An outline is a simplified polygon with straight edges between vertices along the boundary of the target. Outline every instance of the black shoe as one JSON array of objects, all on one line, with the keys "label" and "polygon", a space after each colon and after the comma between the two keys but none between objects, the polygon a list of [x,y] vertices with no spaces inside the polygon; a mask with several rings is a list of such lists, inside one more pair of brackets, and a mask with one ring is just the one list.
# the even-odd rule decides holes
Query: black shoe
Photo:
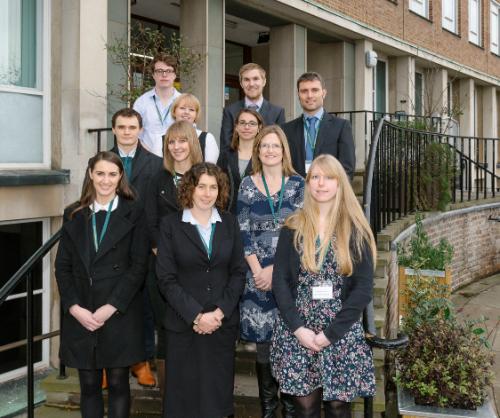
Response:
[{"label": "black shoe", "polygon": [[256,368],[258,381],[259,395],[262,413],[262,418],[274,418],[276,417],[275,413],[279,405],[278,392],[278,386],[276,380],[272,377],[270,363],[262,363],[256,362]]}]

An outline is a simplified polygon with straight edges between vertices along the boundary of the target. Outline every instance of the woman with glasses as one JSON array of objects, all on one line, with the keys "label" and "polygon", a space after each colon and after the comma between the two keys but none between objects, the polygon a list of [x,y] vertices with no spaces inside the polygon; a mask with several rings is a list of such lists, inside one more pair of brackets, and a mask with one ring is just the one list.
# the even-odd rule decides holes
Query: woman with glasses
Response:
[{"label": "woman with glasses", "polygon": [[243,177],[250,175],[252,166],[251,161],[254,142],[257,135],[262,128],[264,124],[263,118],[257,111],[249,109],[242,109],[237,115],[230,148],[222,152],[217,163],[227,174],[229,179],[230,188],[228,208],[231,213],[236,214],[236,208],[237,196],[241,180]]},{"label": "woman with glasses", "polygon": [[67,366],[78,369],[81,392],[80,405],[82,418],[102,418],[104,414],[104,404],[101,386],[104,368],[106,370],[108,385],[108,417],[129,418],[130,400],[129,367],[144,359],[143,319],[143,299],[140,290],[144,280],[148,248],[142,205],[134,201],[135,196],[127,181],[121,159],[113,152],[99,152],[89,162],[80,199],[65,210],[61,239],[55,261],[56,277],[62,304],[62,315],[60,359]]},{"label": "woman with glasses", "polygon": [[200,111],[200,102],[194,95],[187,93],[183,93],[175,100],[172,106],[172,116],[175,121],[183,120],[192,124],[195,128],[200,144],[204,161],[209,162],[216,163],[219,156],[219,149],[213,135],[208,132],[202,131],[196,127]]},{"label": "woman with glasses", "polygon": [[158,285],[167,302],[164,324],[167,330],[166,347],[167,372],[164,411],[164,416],[171,418],[222,418],[234,414],[233,398],[235,345],[238,333],[239,317],[238,302],[244,287],[245,263],[237,218],[225,211],[228,188],[226,176],[220,168],[210,163],[202,163],[193,166],[184,176],[179,186],[179,201],[182,211],[165,217],[161,221],[157,263]]},{"label": "woman with glasses", "polygon": [[297,418],[320,418],[322,400],[326,418],[351,418],[351,401],[356,397],[374,396],[375,383],[372,353],[366,342],[360,318],[364,309],[371,300],[373,287],[374,261],[376,257],[376,245],[369,225],[340,162],[331,155],[321,155],[313,161],[306,178],[305,198],[303,208],[288,218],[280,234],[275,260],[273,279],[273,290],[279,307],[280,315],[274,332],[271,351],[271,358],[273,370],[283,392],[293,395]]},{"label": "woman with glasses", "polygon": [[[162,217],[171,213],[178,212],[180,208],[177,197],[177,188],[184,174],[195,164],[202,162],[202,153],[195,129],[191,123],[184,121],[177,121],[170,126],[164,138],[164,147],[163,168],[151,180],[145,201],[145,207],[148,230],[151,242],[153,255],[156,255],[160,232],[159,227]],[[150,294],[158,330],[158,346],[157,351],[158,365],[157,369],[159,386],[162,392],[164,388],[164,347],[164,329],[162,325],[165,307],[165,302],[159,295],[157,286],[154,266],[156,262],[156,257],[152,257],[152,265],[150,269],[151,274],[147,281],[148,289]]]},{"label": "woman with glasses", "polygon": [[[293,171],[287,140],[281,128],[275,125],[262,128],[255,140],[252,155],[252,175],[244,178],[241,183],[238,195],[237,210],[248,269],[245,288],[240,305],[241,322],[240,327],[241,340],[255,342],[257,347],[257,358],[256,367],[262,412],[263,417],[274,417],[279,404],[277,383],[272,376],[269,361],[270,342],[277,315],[277,307],[272,291],[272,280],[274,257],[280,229],[286,217],[297,209],[301,207],[303,199],[304,180]],[[293,405],[284,394],[281,398],[285,417],[293,417]]]}]

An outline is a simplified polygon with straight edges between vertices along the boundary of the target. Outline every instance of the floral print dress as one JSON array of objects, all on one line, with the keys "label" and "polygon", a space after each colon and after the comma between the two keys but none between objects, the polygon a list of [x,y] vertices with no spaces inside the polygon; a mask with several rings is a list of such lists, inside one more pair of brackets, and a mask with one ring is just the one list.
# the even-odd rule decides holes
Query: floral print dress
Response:
[{"label": "floral print dress", "polygon": [[[306,396],[319,387],[323,388],[323,401],[338,400],[350,403],[355,397],[373,396],[375,392],[375,382],[372,352],[365,340],[361,320],[357,321],[341,339],[316,353],[303,347],[279,316],[273,335],[270,358],[273,374],[279,382],[281,391],[296,396]],[[318,273],[312,273],[300,267],[298,281],[296,307],[306,327],[318,333],[326,329],[342,307],[340,296],[343,280],[350,280],[337,272],[334,252],[331,247],[327,253],[322,271]],[[312,300],[312,286],[325,281],[331,282],[333,289],[333,298],[324,300]]]},{"label": "floral print dress", "polygon": [[[263,268],[273,264],[280,231],[286,217],[303,206],[304,181],[302,177],[294,175],[289,177],[285,185],[281,210],[278,215],[278,222],[274,221],[267,196],[258,189],[250,176],[244,178],[240,186],[237,205],[237,214],[244,246],[245,257],[255,253],[259,262]],[[266,342],[270,341],[277,316],[277,304],[271,291],[263,291],[256,288],[251,270],[248,269],[246,277],[246,286],[240,302],[240,333],[243,340],[254,342]],[[279,206],[279,198],[280,190],[271,196],[276,211]]]}]

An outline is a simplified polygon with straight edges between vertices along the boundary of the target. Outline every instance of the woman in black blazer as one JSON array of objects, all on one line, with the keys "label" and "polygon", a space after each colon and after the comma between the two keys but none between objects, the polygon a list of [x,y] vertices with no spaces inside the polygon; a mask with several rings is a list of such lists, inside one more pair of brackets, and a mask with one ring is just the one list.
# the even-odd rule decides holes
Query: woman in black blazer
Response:
[{"label": "woman in black blazer", "polygon": [[109,390],[108,417],[128,417],[130,404],[129,366],[144,359],[142,300],[140,291],[146,268],[147,244],[142,206],[133,201],[134,195],[128,185],[120,158],[112,152],[101,152],[90,159],[80,200],[65,210],[62,234],[55,262],[56,276],[62,304],[62,317],[60,358],[65,365],[78,369],[81,389],[81,413],[84,418],[97,418],[105,416],[101,386],[102,370],[106,369]]},{"label": "woman in black blazer", "polygon": [[307,175],[303,207],[288,218],[280,234],[274,262],[273,279],[273,290],[280,313],[273,335],[271,350],[271,362],[274,376],[279,380],[281,392],[293,395],[297,418],[321,417],[321,400],[324,400],[325,418],[351,418],[350,403],[356,397],[374,396],[375,383],[372,353],[365,340],[360,318],[364,309],[371,299],[373,287],[374,260],[376,256],[376,245],[369,225],[351,187],[347,176],[339,161],[330,155],[321,155],[314,160]]},{"label": "woman in black blazer", "polygon": [[233,414],[234,356],[239,320],[238,302],[244,287],[245,266],[241,239],[237,220],[232,214],[222,211],[226,204],[228,189],[226,176],[218,167],[210,163],[203,163],[193,166],[184,176],[179,187],[179,201],[184,211],[166,216],[161,222],[157,261],[157,271],[159,288],[167,303],[164,325],[167,330],[166,347],[166,394],[164,402],[164,416],[170,418],[221,418]]},{"label": "woman in black blazer", "polygon": [[228,176],[230,188],[228,206],[228,210],[236,216],[236,211],[238,192],[241,181],[244,177],[250,175],[252,170],[252,163],[251,163],[254,141],[257,135],[264,126],[264,121],[261,115],[257,111],[250,109],[242,109],[238,114],[235,120],[235,128],[233,132],[232,140],[229,148],[221,153],[216,164],[225,171]]}]

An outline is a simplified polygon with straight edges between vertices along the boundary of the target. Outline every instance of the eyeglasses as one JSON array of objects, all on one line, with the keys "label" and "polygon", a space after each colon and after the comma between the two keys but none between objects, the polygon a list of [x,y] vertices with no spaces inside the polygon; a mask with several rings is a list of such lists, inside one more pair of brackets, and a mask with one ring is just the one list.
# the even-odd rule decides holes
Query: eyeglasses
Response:
[{"label": "eyeglasses", "polygon": [[157,75],[168,75],[173,74],[176,72],[172,69],[155,69],[154,72]]},{"label": "eyeglasses", "polygon": [[263,149],[268,149],[275,150],[283,148],[281,144],[270,143],[268,143],[265,144],[260,144],[260,148]]},{"label": "eyeglasses", "polygon": [[241,120],[236,123],[240,126],[243,127],[247,126],[248,127],[256,127],[258,126],[258,122],[252,121],[247,122],[243,120]]}]

